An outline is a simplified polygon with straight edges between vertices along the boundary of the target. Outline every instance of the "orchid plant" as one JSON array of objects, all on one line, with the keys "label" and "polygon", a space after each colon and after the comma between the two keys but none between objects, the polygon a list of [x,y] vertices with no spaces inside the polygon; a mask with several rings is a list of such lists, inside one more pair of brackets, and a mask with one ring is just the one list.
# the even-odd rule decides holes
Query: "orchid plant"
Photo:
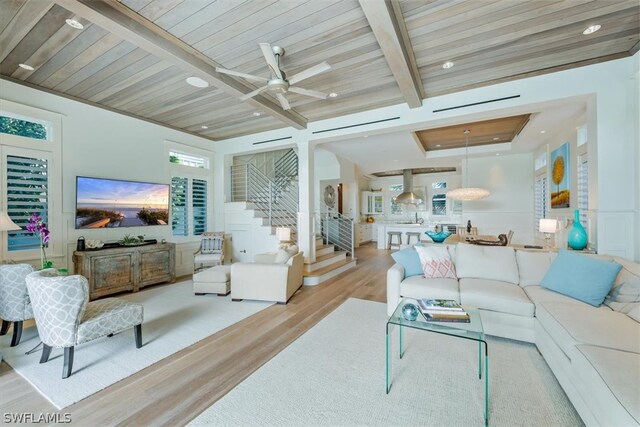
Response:
[{"label": "orchid plant", "polygon": [[41,256],[41,261],[42,269],[50,268],[53,267],[53,262],[47,260],[45,249],[49,242],[50,238],[50,232],[46,224],[43,220],[39,213],[35,213],[30,216],[29,221],[26,227],[27,231],[28,231],[34,234],[38,234],[40,240]]}]

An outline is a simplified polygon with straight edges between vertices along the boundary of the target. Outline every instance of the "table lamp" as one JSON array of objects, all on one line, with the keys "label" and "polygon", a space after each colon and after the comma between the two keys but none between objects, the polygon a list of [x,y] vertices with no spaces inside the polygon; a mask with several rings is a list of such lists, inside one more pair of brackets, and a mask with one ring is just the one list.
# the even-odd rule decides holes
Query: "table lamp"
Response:
[{"label": "table lamp", "polygon": [[539,231],[545,234],[546,247],[551,247],[550,240],[551,242],[551,234],[556,233],[557,229],[557,225],[558,223],[556,219],[541,218],[539,224]]},{"label": "table lamp", "polygon": [[276,230],[276,235],[279,241],[280,241],[279,248],[284,249],[288,248],[290,246],[291,242],[291,231],[289,228],[285,227],[277,227]]},{"label": "table lamp", "polygon": [[[14,223],[5,211],[0,211],[0,232],[6,231],[10,231],[21,230],[21,227],[20,227]],[[2,355],[0,352],[0,363],[2,360]]]}]

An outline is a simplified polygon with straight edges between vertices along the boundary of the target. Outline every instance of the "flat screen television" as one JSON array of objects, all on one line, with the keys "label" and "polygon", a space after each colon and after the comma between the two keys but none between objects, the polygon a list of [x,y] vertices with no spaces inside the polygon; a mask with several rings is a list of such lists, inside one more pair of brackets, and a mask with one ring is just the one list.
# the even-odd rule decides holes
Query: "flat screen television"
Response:
[{"label": "flat screen television", "polygon": [[169,184],[163,184],[77,176],[76,183],[76,210],[75,225],[76,229],[116,228],[123,227],[135,227],[157,225],[168,225],[169,197]]}]

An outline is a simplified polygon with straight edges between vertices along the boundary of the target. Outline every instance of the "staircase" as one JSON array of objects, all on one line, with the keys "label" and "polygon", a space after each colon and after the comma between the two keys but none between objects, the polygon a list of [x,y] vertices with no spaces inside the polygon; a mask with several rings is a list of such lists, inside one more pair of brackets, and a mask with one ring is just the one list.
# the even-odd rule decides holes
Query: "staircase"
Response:
[{"label": "staircase", "polygon": [[[236,207],[241,207],[246,211],[252,211],[252,217],[260,220],[267,234],[263,240],[272,241],[277,227],[286,227],[291,230],[292,240],[296,240],[298,226],[297,222],[298,202],[298,158],[293,148],[274,162],[273,176],[269,177],[251,163],[232,166],[232,203],[244,203]],[[316,239],[316,259],[313,263],[305,262],[304,285],[316,285],[355,266],[355,258],[353,258],[353,221],[335,213],[330,216],[316,214],[316,230],[321,230],[321,234]]]}]

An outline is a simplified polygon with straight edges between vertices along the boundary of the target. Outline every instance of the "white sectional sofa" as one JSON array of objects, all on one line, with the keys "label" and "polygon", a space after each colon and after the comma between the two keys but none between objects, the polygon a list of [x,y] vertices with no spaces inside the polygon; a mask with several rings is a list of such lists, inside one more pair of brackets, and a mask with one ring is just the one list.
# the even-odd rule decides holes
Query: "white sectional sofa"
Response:
[{"label": "white sectional sofa", "polygon": [[478,307],[486,334],[535,343],[586,425],[620,426],[640,425],[640,265],[621,259],[603,256],[596,257],[617,261],[623,266],[603,305],[596,307],[542,287],[540,283],[556,256],[554,252],[515,250],[511,247],[494,247],[460,244],[447,246],[455,266],[458,279],[428,279],[423,276],[405,277],[403,265],[396,263],[387,272],[387,307],[390,316],[402,297],[454,299],[464,305]]}]

